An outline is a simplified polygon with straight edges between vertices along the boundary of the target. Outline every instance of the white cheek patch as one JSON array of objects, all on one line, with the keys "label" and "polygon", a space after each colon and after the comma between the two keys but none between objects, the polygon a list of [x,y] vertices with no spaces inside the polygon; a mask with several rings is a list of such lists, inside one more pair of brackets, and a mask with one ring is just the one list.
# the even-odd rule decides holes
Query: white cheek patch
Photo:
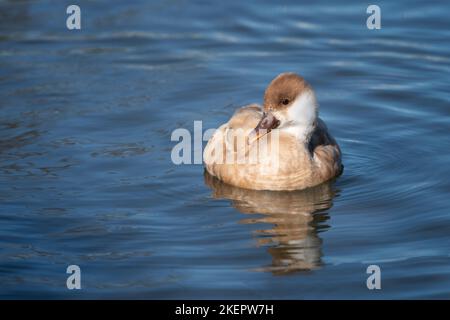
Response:
[{"label": "white cheek patch", "polygon": [[317,116],[317,104],[315,96],[313,92],[309,91],[303,93],[298,97],[296,99],[293,103],[288,109],[288,116],[289,120],[300,125],[308,126],[313,124]]},{"label": "white cheek patch", "polygon": [[310,91],[308,91],[299,96],[287,110],[285,114],[284,120],[280,128],[285,132],[294,136],[301,140],[306,139],[314,127],[314,123],[317,117],[318,109],[316,99],[314,93]]}]

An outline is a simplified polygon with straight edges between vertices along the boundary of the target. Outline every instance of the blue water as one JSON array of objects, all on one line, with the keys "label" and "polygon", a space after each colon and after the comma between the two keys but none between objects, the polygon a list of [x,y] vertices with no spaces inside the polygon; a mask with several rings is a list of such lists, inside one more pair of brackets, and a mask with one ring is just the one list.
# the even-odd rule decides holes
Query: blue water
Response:
[{"label": "blue water", "polygon": [[[67,1],[0,1],[0,298],[254,298],[370,298],[450,298],[450,41],[449,3],[425,1],[377,1],[382,13],[382,29],[369,31],[366,26],[368,1],[302,3],[298,1],[223,1],[207,2],[179,1],[81,1],[82,31],[68,31],[65,26]],[[262,100],[263,91],[272,78],[284,71],[298,72],[314,87],[321,107],[320,114],[341,146],[345,171],[339,179],[309,190],[288,193],[258,192],[232,188],[204,174],[202,165],[174,165],[171,160],[171,132],[179,127],[192,131],[194,121],[203,121],[203,129],[217,128],[241,105]],[[66,289],[66,267],[72,264],[81,266],[81,290]],[[366,289],[366,268],[373,263],[381,268],[381,290]]]}]

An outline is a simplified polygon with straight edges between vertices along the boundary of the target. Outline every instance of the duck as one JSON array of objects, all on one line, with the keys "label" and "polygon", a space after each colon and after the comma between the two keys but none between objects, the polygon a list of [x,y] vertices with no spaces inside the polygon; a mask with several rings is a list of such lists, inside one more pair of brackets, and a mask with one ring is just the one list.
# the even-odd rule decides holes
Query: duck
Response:
[{"label": "duck", "polygon": [[280,74],[272,80],[265,90],[262,106],[254,103],[237,109],[228,122],[224,123],[213,133],[204,150],[203,155],[205,170],[212,176],[227,184],[245,189],[260,190],[283,191],[300,190],[316,186],[333,179],[342,174],[344,167],[342,163],[340,147],[329,131],[324,121],[319,118],[319,108],[315,93],[311,85],[302,77],[295,73],[288,72]]}]

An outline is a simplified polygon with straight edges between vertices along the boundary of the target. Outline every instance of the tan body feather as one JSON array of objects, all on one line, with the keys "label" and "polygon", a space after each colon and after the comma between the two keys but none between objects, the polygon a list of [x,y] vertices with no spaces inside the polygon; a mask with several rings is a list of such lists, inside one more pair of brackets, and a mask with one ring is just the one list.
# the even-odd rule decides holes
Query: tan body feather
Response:
[{"label": "tan body feather", "polygon": [[[277,157],[278,165],[275,169],[269,160],[254,164],[250,163],[220,163],[214,156],[214,150],[222,150],[224,157],[233,155],[239,148],[238,144],[227,136],[230,129],[241,129],[241,134],[246,135],[258,124],[262,117],[263,112],[260,106],[254,104],[239,109],[228,122],[220,127],[209,141],[204,151],[204,159],[206,170],[212,175],[225,182],[238,187],[257,190],[298,190],[314,186],[338,176],[342,171],[340,148],[328,132],[326,127],[322,120],[317,117],[311,135],[306,143],[287,133],[279,132],[278,152],[275,154],[271,153],[268,157]],[[270,151],[273,132],[269,132],[267,142]]]}]

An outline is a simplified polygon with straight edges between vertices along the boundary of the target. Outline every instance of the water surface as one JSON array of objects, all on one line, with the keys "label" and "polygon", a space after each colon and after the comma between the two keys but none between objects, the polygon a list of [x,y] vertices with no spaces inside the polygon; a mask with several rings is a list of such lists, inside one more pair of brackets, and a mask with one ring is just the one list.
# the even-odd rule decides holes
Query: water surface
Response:
[{"label": "water surface", "polygon": [[[421,1],[377,1],[382,11],[382,30],[367,30],[367,1],[301,3],[297,1],[275,1],[270,4],[254,1],[198,2],[174,0],[170,1],[78,1],[82,11],[82,31],[68,31],[65,27],[67,1],[0,1],[0,298],[286,298],[450,298],[450,218],[449,211],[450,141],[450,24],[448,3]],[[170,155],[175,142],[169,140],[175,128],[193,129],[193,121],[202,120],[204,129],[219,127],[241,105],[262,100],[263,90],[273,77],[288,70],[302,74],[316,90],[322,117],[341,146],[345,170],[341,178],[309,190],[285,193],[250,191],[227,186],[205,174],[202,165],[173,165]],[[66,267],[72,263],[82,267],[82,291],[66,290]],[[371,291],[366,288],[366,267],[377,263],[382,271],[382,290]]]}]

